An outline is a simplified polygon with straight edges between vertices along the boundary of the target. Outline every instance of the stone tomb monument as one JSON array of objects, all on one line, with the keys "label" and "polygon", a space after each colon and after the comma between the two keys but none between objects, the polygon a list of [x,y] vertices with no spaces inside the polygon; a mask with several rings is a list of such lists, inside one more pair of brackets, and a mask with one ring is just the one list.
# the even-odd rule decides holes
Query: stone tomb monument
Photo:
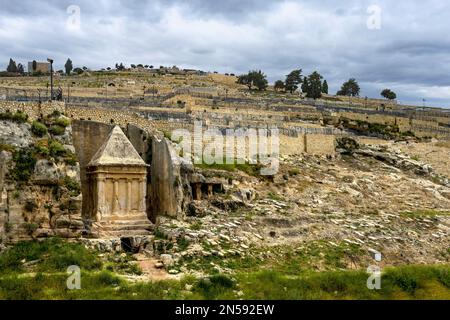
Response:
[{"label": "stone tomb monument", "polygon": [[90,199],[91,217],[94,222],[92,230],[103,237],[118,237],[148,234],[152,227],[146,213],[147,175],[147,166],[119,126],[114,127],[106,141],[100,148],[87,165],[87,179],[92,193]]}]

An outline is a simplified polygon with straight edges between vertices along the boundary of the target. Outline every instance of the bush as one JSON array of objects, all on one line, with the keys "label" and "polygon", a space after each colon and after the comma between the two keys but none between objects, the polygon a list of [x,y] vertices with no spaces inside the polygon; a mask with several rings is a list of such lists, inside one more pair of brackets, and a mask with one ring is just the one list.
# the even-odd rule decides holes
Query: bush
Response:
[{"label": "bush", "polygon": [[32,200],[27,200],[24,207],[27,212],[32,212],[36,209],[37,209],[38,206],[34,199],[30,199]]},{"label": "bush", "polygon": [[36,147],[35,145],[35,150],[36,154],[40,155],[44,157],[47,157],[49,155],[49,151],[47,147],[38,145]]},{"label": "bush", "polygon": [[81,187],[79,183],[75,180],[67,176],[66,176],[61,183],[61,185],[65,186],[69,191],[70,195],[75,197],[79,195],[81,192]]},{"label": "bush", "polygon": [[26,231],[28,235],[32,235],[39,227],[37,224],[33,223],[26,223],[24,226]]},{"label": "bush", "polygon": [[56,135],[54,136],[59,136],[64,135],[65,131],[65,127],[59,126],[61,125],[52,125],[49,130],[51,134]]},{"label": "bush", "polygon": [[13,116],[12,120],[15,122],[19,123],[23,123],[27,122],[29,116],[21,111],[17,111]]},{"label": "bush", "polygon": [[67,151],[66,154],[66,156],[64,160],[67,165],[74,166],[77,164],[78,160],[75,154],[71,152]]},{"label": "bush", "polygon": [[9,111],[8,111],[4,113],[0,113],[0,120],[5,120],[12,121],[18,123],[23,123],[27,122],[28,118],[28,115],[19,110],[15,113],[14,114]]},{"label": "bush", "polygon": [[337,149],[342,149],[344,150],[344,154],[353,154],[354,151],[360,148],[360,147],[357,141],[351,138],[347,137],[343,137],[341,138],[337,138],[336,141]]},{"label": "bush", "polygon": [[56,158],[61,156],[62,157],[66,155],[66,150],[62,144],[57,141],[54,140],[49,143],[49,153],[52,157]]},{"label": "bush", "polygon": [[34,171],[37,160],[35,156],[31,150],[21,150],[15,153],[13,159],[15,163],[15,167],[12,171],[12,176],[14,180],[18,181],[27,182],[30,178]]},{"label": "bush", "polygon": [[5,151],[13,153],[15,151],[15,147],[11,145],[5,144],[0,143],[0,152],[3,151]]},{"label": "bush", "polygon": [[70,120],[66,118],[61,117],[59,118],[55,121],[55,125],[57,125],[61,127],[65,127],[64,128],[70,125]]},{"label": "bush", "polygon": [[46,125],[40,122],[36,121],[35,120],[32,124],[32,126],[31,130],[33,134],[39,137],[42,137],[46,135],[48,131]]}]

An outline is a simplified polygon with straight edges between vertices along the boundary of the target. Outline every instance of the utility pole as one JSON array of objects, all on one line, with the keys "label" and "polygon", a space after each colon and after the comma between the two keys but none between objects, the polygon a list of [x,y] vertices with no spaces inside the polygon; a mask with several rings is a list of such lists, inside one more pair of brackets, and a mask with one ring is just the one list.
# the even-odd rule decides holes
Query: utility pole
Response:
[{"label": "utility pole", "polygon": [[47,60],[50,64],[50,78],[51,94],[51,98],[50,100],[52,101],[54,97],[53,94],[53,64],[54,60],[49,58],[47,58]]}]

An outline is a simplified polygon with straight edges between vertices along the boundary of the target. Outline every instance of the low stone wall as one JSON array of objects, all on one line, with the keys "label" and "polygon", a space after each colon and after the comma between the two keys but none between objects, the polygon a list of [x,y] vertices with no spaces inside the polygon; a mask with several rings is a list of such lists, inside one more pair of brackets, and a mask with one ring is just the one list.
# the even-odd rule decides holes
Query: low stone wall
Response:
[{"label": "low stone wall", "polygon": [[422,119],[415,119],[413,115],[411,118],[398,116],[378,114],[371,114],[347,112],[339,112],[337,115],[351,120],[357,120],[372,123],[376,123],[394,126],[398,125],[400,132],[406,132],[410,131],[419,136],[429,136],[446,139],[450,138],[450,129],[440,125],[435,119],[429,117],[429,121]]},{"label": "low stone wall", "polygon": [[334,136],[318,134],[304,134],[305,144],[305,153],[315,155],[334,155],[336,152],[336,141]]},{"label": "low stone wall", "polygon": [[301,134],[297,136],[280,136],[280,155],[291,155],[306,154],[322,156],[334,156],[336,153],[336,137],[331,135],[315,134]]},{"label": "low stone wall", "polygon": [[23,112],[27,114],[31,120],[35,120],[53,113],[55,110],[61,113],[65,113],[65,104],[62,102],[45,102],[40,104],[36,102],[31,103],[27,102],[0,101],[0,112],[5,112],[9,111],[13,113],[19,111]]}]

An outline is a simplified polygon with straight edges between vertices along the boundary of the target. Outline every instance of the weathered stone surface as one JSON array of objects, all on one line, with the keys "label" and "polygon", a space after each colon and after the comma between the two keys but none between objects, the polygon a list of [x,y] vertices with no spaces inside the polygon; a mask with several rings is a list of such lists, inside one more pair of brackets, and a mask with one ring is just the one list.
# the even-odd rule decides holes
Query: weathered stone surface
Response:
[{"label": "weathered stone surface", "polygon": [[14,122],[8,121],[0,121],[0,143],[10,145],[21,148],[28,147],[32,142],[32,138],[30,128],[31,128],[30,124],[26,123],[20,124]]},{"label": "weathered stone surface", "polygon": [[48,185],[57,185],[61,177],[61,174],[57,166],[54,162],[45,159],[37,160],[33,177],[33,182],[37,184]]},{"label": "weathered stone surface", "polygon": [[168,268],[174,265],[174,261],[172,255],[168,254],[162,254],[160,257],[160,259],[166,268]]},{"label": "weathered stone surface", "polygon": [[87,166],[110,165],[135,165],[146,166],[145,162],[144,162],[131,143],[120,128],[119,126],[115,126],[111,132],[107,140],[97,152]]}]

